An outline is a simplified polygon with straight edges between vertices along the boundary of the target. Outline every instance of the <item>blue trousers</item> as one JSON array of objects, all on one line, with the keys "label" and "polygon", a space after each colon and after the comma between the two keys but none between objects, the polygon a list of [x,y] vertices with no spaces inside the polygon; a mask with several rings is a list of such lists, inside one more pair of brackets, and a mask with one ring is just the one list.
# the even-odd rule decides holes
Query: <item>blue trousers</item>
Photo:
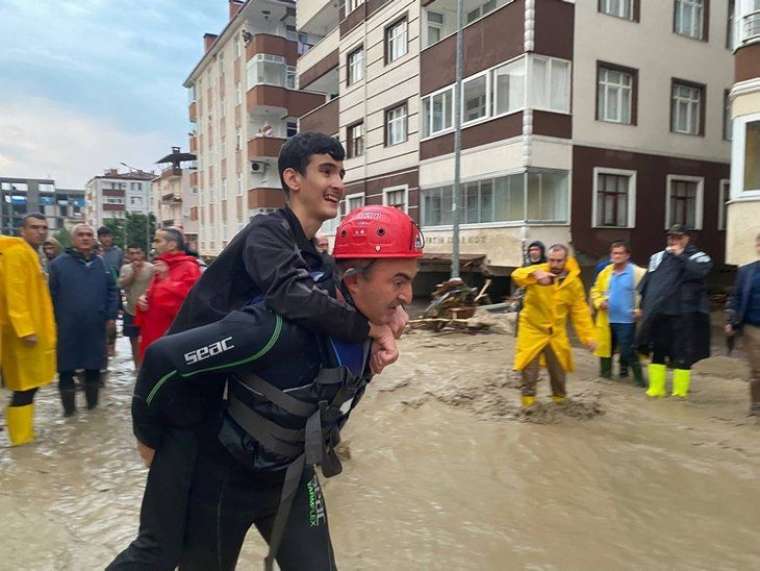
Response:
[{"label": "blue trousers", "polygon": [[635,351],[635,331],[636,327],[635,323],[611,323],[610,326],[612,337],[612,341],[613,353],[616,349],[620,355],[620,366],[623,371],[627,370],[628,366],[636,362],[638,358]]}]

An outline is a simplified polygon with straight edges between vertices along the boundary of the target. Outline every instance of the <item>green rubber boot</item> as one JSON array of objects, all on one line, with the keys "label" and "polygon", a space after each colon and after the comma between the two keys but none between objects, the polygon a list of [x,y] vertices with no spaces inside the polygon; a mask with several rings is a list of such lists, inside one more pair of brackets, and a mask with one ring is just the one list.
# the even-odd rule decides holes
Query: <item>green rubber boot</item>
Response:
[{"label": "green rubber boot", "polygon": [[645,387],[647,386],[645,381],[641,364],[637,359],[631,365],[631,369],[633,374],[634,384],[640,387]]},{"label": "green rubber boot", "polygon": [[612,379],[612,358],[600,358],[600,371],[599,376],[606,379]]},{"label": "green rubber boot", "polygon": [[673,387],[672,396],[687,399],[690,385],[690,370],[679,369],[675,369],[673,375]]},{"label": "green rubber boot", "polygon": [[659,398],[666,396],[666,392],[665,388],[667,372],[666,366],[663,364],[655,364],[653,363],[648,365],[649,379],[649,387],[646,393],[648,397]]}]

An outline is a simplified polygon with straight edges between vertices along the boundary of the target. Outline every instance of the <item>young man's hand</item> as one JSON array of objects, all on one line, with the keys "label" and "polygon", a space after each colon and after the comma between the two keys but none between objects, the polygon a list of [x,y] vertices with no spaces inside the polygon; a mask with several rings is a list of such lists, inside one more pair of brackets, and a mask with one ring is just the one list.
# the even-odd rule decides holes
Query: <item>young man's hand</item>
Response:
[{"label": "young man's hand", "polygon": [[24,345],[28,347],[34,347],[37,343],[37,336],[33,334],[22,338],[21,339]]},{"label": "young man's hand", "polygon": [[549,272],[542,270],[536,270],[533,275],[539,284],[544,285],[551,285],[554,279],[554,275]]},{"label": "young man's hand", "polygon": [[600,307],[601,310],[606,310],[609,308],[609,304],[607,300],[601,302],[599,307]]},{"label": "young man's hand", "polygon": [[389,325],[390,328],[395,338],[399,339],[403,333],[407,324],[409,320],[409,316],[407,312],[404,307],[399,305],[396,309],[396,312],[393,319]]},{"label": "young man's hand", "polygon": [[370,334],[374,341],[371,354],[370,361],[371,369],[374,374],[380,374],[384,368],[396,362],[399,356],[399,352],[393,332],[389,326],[383,326],[371,325]]},{"label": "young man's hand", "polygon": [[155,454],[155,450],[149,447],[138,440],[137,443],[137,450],[146,467],[150,467],[154,458]]},{"label": "young man's hand", "polygon": [[591,339],[591,340],[586,341],[585,345],[588,350],[592,352],[596,350],[597,346],[597,344],[596,340]]},{"label": "young man's hand", "polygon": [[144,312],[148,310],[148,305],[147,296],[145,295],[141,295],[143,296],[140,296],[136,304],[139,309]]}]

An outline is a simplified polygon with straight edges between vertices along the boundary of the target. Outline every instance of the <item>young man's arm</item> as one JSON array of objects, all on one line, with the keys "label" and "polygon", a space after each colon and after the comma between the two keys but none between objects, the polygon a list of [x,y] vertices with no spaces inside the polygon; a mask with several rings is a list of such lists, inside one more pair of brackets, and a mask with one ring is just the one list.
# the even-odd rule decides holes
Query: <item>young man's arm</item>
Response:
[{"label": "young man's arm", "polygon": [[157,339],[147,350],[136,382],[132,404],[133,430],[138,440],[152,449],[159,447],[164,428],[174,418],[183,416],[185,411],[171,409],[183,405],[176,400],[178,385],[199,380],[203,382],[218,382],[219,376],[210,374],[204,378],[204,373],[227,372],[250,368],[267,362],[282,333],[283,319],[263,306],[250,307],[245,311],[234,311],[221,321]]},{"label": "young man's arm", "polygon": [[544,268],[546,264],[538,264],[540,265],[535,265],[518,268],[513,271],[511,275],[512,279],[518,287],[525,287],[537,284],[537,280],[534,274],[536,271]]},{"label": "young man's arm", "polygon": [[131,286],[135,279],[136,275],[131,264],[126,264],[121,267],[119,277],[117,283],[118,287],[123,289]]},{"label": "young man's arm", "polygon": [[4,269],[3,273],[8,317],[15,334],[19,338],[31,337],[36,334],[27,287],[28,273],[23,250],[18,245],[7,250],[4,255]]},{"label": "young man's arm", "polygon": [[606,289],[607,288],[602,286],[603,278],[606,275],[604,270],[598,274],[591,289],[590,294],[591,302],[594,308],[598,310],[601,308],[602,303],[607,302]]},{"label": "young man's arm", "polygon": [[246,270],[256,285],[265,295],[267,304],[273,311],[317,333],[334,337],[347,342],[358,343],[367,339],[370,330],[368,320],[353,308],[332,298],[327,292],[317,287],[309,272],[305,262],[295,245],[293,236],[282,220],[274,217],[263,217],[261,221],[252,228],[247,239],[244,254]]}]

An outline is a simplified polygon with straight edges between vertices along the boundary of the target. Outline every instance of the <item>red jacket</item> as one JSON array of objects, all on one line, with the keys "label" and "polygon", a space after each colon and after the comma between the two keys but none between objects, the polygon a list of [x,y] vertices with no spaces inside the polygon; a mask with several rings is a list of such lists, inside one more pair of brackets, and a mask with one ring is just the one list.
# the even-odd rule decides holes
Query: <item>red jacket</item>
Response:
[{"label": "red jacket", "polygon": [[154,275],[146,293],[148,307],[147,311],[137,310],[135,322],[140,328],[140,357],[142,358],[148,346],[166,333],[177,314],[185,298],[201,274],[198,262],[194,257],[181,253],[167,253],[159,256],[154,262],[164,262],[169,268],[168,275],[162,278],[159,274]]}]

